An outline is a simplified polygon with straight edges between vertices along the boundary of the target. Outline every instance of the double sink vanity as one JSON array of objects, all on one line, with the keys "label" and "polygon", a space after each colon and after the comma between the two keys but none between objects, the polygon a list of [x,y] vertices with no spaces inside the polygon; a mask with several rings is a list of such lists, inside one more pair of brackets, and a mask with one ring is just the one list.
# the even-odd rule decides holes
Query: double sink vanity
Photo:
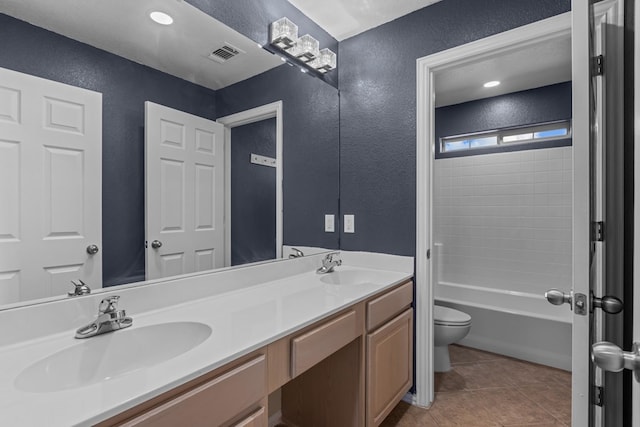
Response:
[{"label": "double sink vanity", "polygon": [[[44,425],[154,426],[199,425],[242,426],[265,426],[279,422],[294,426],[378,426],[410,388],[413,381],[413,258],[342,251],[343,264],[331,272],[317,274],[325,254],[190,275],[41,304],[1,311],[0,362],[5,367],[0,374],[0,424],[19,426]],[[76,340],[76,330],[95,321],[100,301],[110,301],[109,309],[126,310],[127,319],[134,319],[129,328]]]}]

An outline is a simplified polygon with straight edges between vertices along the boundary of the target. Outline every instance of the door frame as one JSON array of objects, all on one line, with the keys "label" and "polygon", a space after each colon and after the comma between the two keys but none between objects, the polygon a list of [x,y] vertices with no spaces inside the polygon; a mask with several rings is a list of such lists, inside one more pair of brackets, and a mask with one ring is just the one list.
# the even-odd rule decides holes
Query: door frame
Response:
[{"label": "door frame", "polygon": [[283,100],[274,102],[219,118],[215,121],[225,126],[224,148],[224,155],[225,181],[224,185],[225,197],[225,213],[223,222],[225,231],[224,243],[225,253],[225,266],[231,266],[231,140],[231,130],[235,127],[253,123],[272,118],[276,118],[276,213],[276,237],[275,248],[276,258],[282,258],[283,232],[283,191],[282,187],[283,177],[282,161],[283,157]]},{"label": "door frame", "polygon": [[[571,34],[571,11],[556,16],[417,59],[417,125],[416,160],[417,164],[416,183],[416,269],[415,277],[416,295],[416,378],[414,404],[425,407],[430,406],[434,399],[433,350],[433,287],[431,263],[429,251],[432,247],[432,183],[435,136],[435,125],[434,121],[435,107],[434,72],[475,60],[483,56],[492,55],[542,41]],[[588,210],[574,211],[574,222],[576,215],[585,216],[588,224]],[[588,264],[577,266],[588,272]]]},{"label": "door frame", "polygon": [[[634,21],[636,26],[634,38],[634,141],[634,225],[633,261],[633,289],[640,289],[640,147],[640,32],[637,28],[640,24],[640,6],[636,4],[634,13],[635,15]],[[635,291],[633,297],[633,342],[640,342],[640,291]],[[634,404],[632,407],[632,426],[640,426],[640,405]],[[636,402],[640,401],[640,383],[634,379],[632,383],[632,402]]]}]

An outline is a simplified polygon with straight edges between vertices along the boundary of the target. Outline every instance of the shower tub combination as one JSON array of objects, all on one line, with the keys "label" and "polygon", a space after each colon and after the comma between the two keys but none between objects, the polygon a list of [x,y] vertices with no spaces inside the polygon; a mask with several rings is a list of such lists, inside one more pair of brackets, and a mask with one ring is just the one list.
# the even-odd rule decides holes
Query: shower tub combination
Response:
[{"label": "shower tub combination", "polygon": [[[566,370],[571,370],[571,336],[572,326],[571,311],[565,306],[554,306],[548,303],[543,295],[438,281],[438,267],[434,272],[434,298],[436,304],[456,309],[471,315],[472,325],[469,333],[459,344]],[[437,267],[440,256],[441,246],[436,243],[434,256]]]}]

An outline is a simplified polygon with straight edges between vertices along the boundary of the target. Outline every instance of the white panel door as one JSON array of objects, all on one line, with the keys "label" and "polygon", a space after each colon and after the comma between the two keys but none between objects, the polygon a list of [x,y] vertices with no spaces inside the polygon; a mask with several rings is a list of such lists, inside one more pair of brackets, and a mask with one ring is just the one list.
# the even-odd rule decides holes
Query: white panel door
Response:
[{"label": "white panel door", "polygon": [[146,191],[146,278],[151,279],[207,270],[224,266],[224,233],[223,229],[224,195],[224,164],[223,147],[224,127],[216,122],[146,101],[145,139]]},{"label": "white panel door", "polygon": [[71,280],[79,278],[93,288],[102,287],[102,253],[89,254],[86,248],[91,245],[101,248],[102,118],[102,97],[99,93],[0,68],[0,304],[9,303],[64,294],[72,289]]}]

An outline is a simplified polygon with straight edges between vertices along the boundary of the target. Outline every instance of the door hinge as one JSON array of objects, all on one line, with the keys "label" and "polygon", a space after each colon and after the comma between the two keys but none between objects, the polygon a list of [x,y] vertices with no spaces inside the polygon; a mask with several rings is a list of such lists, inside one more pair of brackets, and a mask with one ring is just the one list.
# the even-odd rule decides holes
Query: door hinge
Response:
[{"label": "door hinge", "polygon": [[605,237],[604,221],[599,221],[597,222],[592,222],[592,233],[591,240],[594,241],[604,241]]},{"label": "door hinge", "polygon": [[599,55],[592,58],[592,74],[595,76],[600,76],[604,74],[604,57],[603,55]]},{"label": "door hinge", "polygon": [[426,258],[429,259],[431,258],[431,249],[427,249]]},{"label": "door hinge", "polygon": [[604,388],[601,386],[593,386],[593,403],[594,405],[602,407],[604,404]]}]

